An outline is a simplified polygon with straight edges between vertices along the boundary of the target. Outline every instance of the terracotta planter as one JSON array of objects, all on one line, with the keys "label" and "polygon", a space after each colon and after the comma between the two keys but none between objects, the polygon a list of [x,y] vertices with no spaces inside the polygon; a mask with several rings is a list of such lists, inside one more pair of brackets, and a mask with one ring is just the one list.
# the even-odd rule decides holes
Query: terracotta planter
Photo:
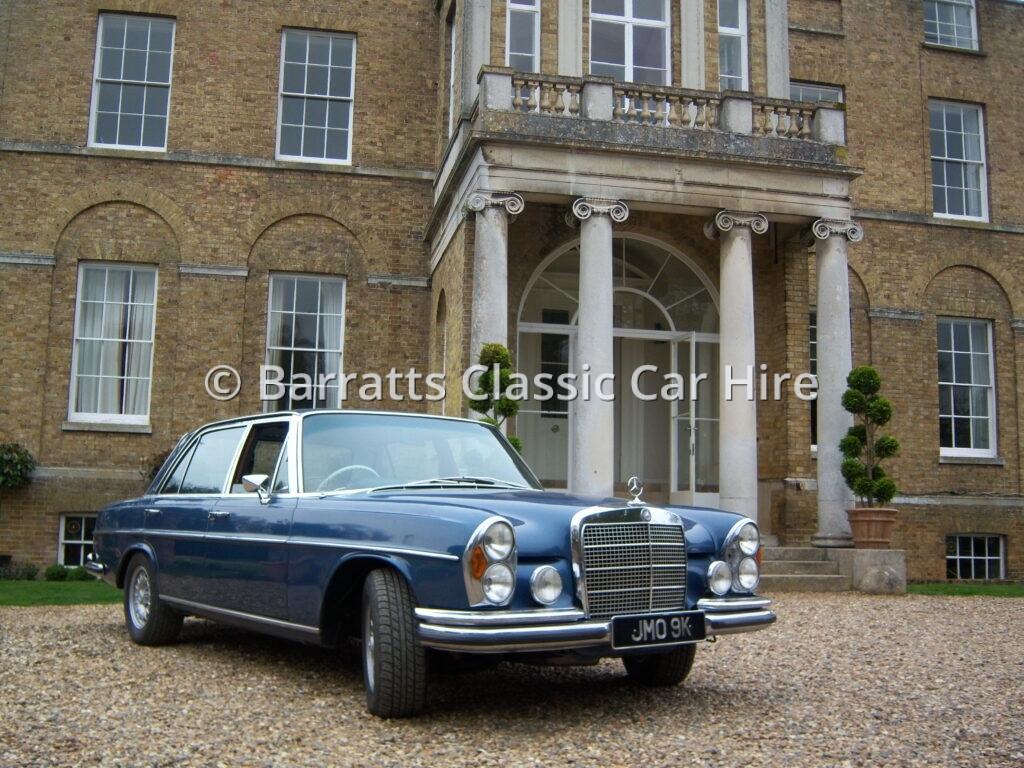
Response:
[{"label": "terracotta planter", "polygon": [[851,527],[855,547],[861,549],[891,549],[892,530],[897,514],[897,510],[892,508],[875,508],[866,507],[846,510]]}]

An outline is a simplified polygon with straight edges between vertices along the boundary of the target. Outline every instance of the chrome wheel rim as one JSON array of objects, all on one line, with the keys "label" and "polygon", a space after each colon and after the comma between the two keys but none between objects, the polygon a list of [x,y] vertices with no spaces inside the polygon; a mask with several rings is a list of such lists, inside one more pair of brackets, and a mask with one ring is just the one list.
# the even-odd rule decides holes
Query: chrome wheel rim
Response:
[{"label": "chrome wheel rim", "polygon": [[372,610],[368,608],[366,618],[366,630],[364,638],[364,663],[367,688],[372,690],[374,685],[375,649],[375,630]]},{"label": "chrome wheel rim", "polygon": [[133,624],[137,627],[145,626],[149,618],[152,598],[150,578],[145,568],[138,568],[132,578],[129,599],[129,608]]}]

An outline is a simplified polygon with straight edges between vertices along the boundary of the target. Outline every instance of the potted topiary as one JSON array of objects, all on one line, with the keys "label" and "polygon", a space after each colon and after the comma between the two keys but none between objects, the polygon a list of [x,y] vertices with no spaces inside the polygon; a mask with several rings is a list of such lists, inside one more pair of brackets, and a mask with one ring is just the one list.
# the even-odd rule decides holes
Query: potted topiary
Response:
[{"label": "potted topiary", "polygon": [[[479,377],[474,395],[469,404],[471,409],[481,414],[481,420],[499,427],[503,425],[507,419],[514,417],[519,411],[519,401],[507,395],[513,372],[510,351],[501,343],[485,343],[482,347],[477,362],[484,368]],[[522,442],[516,435],[506,435],[509,441],[521,454]]]},{"label": "potted topiary", "polygon": [[847,377],[848,388],[842,397],[842,406],[855,417],[855,423],[840,442],[839,447],[843,455],[841,473],[858,500],[857,508],[847,510],[855,546],[867,549],[891,549],[891,532],[898,511],[887,506],[897,492],[897,485],[883,470],[880,462],[897,455],[900,443],[891,435],[878,433],[891,419],[893,410],[891,402],[878,394],[881,387],[881,377],[872,366],[860,366],[853,369]]}]

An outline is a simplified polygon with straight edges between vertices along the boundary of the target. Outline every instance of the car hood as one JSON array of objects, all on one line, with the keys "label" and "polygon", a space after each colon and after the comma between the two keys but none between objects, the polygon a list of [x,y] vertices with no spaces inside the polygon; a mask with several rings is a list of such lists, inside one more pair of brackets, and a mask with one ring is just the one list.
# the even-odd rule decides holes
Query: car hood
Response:
[{"label": "car hood", "polygon": [[[364,495],[367,500],[386,504],[390,511],[447,520],[480,521],[492,515],[501,515],[514,525],[520,557],[562,557],[569,549],[569,533],[572,518],[584,509],[622,509],[630,506],[625,499],[568,494],[563,492],[532,490],[503,490],[468,488],[446,489],[413,489],[370,491]],[[690,554],[716,552],[725,533],[740,516],[716,510],[674,505],[648,505],[677,513],[683,521]]]}]

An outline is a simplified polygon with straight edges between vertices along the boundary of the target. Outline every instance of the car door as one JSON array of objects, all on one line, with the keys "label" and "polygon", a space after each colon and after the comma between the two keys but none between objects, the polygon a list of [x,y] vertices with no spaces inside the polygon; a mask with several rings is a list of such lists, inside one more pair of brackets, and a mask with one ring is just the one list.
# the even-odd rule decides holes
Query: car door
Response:
[{"label": "car door", "polygon": [[218,500],[222,496],[242,438],[247,430],[244,424],[199,433],[155,495],[147,497],[143,511],[145,536],[155,555],[159,589],[162,596],[204,604],[211,600],[210,591],[207,587],[206,536],[211,514]]},{"label": "car door", "polygon": [[[243,443],[231,480],[230,491],[216,502],[207,531],[207,586],[215,605],[240,613],[283,620],[287,618],[288,542],[296,500],[289,478],[289,419],[258,421],[252,425]],[[247,490],[243,478],[266,478],[263,487],[258,490]]]}]

